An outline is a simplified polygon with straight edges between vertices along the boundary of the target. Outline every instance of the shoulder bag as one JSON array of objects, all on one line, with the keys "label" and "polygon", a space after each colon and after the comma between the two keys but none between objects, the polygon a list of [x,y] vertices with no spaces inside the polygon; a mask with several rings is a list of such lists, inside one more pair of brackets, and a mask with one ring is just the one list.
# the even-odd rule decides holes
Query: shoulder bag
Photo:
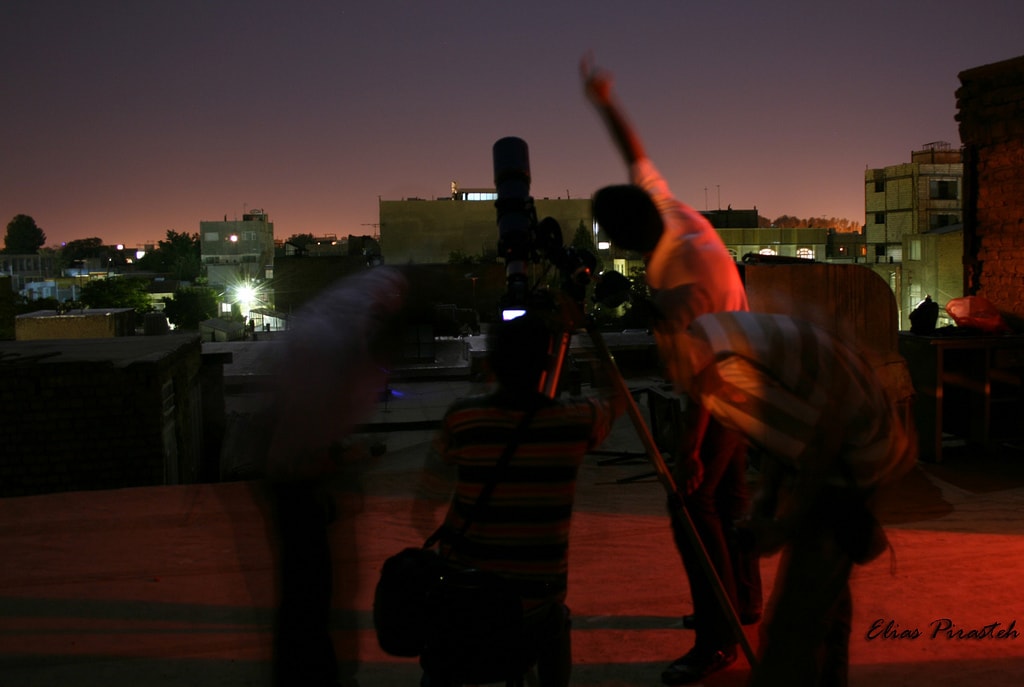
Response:
[{"label": "shoulder bag", "polygon": [[511,582],[492,572],[451,566],[435,549],[435,544],[442,539],[450,540],[449,555],[463,537],[474,519],[483,510],[537,408],[532,406],[524,415],[513,438],[496,464],[493,477],[485,486],[459,531],[452,536],[443,524],[419,547],[408,547],[385,561],[375,590],[373,616],[379,646],[388,654],[407,657],[420,656],[424,669],[435,677],[472,684],[499,681],[516,672],[523,673],[533,661],[532,652],[523,647],[521,597]]}]

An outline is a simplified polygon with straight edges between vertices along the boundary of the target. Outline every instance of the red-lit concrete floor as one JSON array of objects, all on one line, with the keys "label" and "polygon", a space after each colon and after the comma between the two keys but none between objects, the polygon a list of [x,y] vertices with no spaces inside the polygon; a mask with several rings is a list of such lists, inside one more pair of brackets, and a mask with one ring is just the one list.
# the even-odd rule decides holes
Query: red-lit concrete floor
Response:
[{"label": "red-lit concrete floor", "polygon": [[[237,483],[61,494],[0,500],[0,683],[6,687],[58,685],[234,686],[267,684],[272,596],[272,553],[255,484]],[[852,685],[1017,685],[1024,670],[1024,601],[1019,591],[1024,559],[1024,457],[1005,452],[997,458],[965,450],[948,452],[944,464],[920,466],[884,499],[883,512],[896,553],[895,570],[886,556],[854,572],[855,615],[851,675]],[[688,649],[693,635],[680,627],[679,618],[690,610],[685,578],[669,537],[662,486],[652,479],[627,480],[649,472],[646,462],[603,465],[593,457],[580,475],[578,508],[573,525],[569,602],[574,614],[574,685],[657,685],[661,667]],[[336,602],[336,638],[340,656],[357,664],[357,681],[364,687],[419,684],[416,660],[390,658],[377,648],[370,617],[372,591],[381,560],[400,548],[420,541],[434,521],[428,517],[413,525],[410,496],[429,434],[422,431],[368,437],[389,447],[363,474],[363,495],[352,501],[333,532],[339,580],[354,575],[359,583],[343,587]],[[968,632],[998,623],[996,630],[1014,630],[1008,638],[954,639],[932,633],[933,623],[945,619]],[[708,685],[743,685],[749,668],[742,656],[731,668],[704,681]],[[876,620],[919,635],[912,639],[867,638]],[[632,426],[624,421],[605,448],[634,449]],[[761,561],[767,589],[774,578],[776,558]],[[748,628],[751,644],[756,647],[756,628]]]}]

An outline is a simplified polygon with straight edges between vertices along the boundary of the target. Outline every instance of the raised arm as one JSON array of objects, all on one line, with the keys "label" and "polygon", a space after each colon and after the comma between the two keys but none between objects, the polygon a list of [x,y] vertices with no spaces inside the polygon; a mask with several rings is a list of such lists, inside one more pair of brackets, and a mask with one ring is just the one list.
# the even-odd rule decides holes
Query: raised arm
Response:
[{"label": "raised arm", "polygon": [[615,143],[627,165],[631,165],[638,160],[647,156],[642,142],[627,119],[623,110],[612,93],[612,81],[611,74],[595,65],[591,56],[586,54],[580,63],[580,71],[586,95],[603,119]]}]

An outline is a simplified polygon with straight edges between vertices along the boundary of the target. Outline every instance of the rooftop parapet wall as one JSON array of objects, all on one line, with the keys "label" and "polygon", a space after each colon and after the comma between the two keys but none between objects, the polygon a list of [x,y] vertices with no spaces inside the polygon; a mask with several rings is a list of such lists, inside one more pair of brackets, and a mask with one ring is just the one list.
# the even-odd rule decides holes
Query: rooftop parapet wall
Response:
[{"label": "rooftop parapet wall", "polygon": [[86,339],[134,336],[136,319],[134,310],[130,308],[116,308],[114,309],[91,309],[77,310],[60,314],[51,310],[38,311],[17,316],[15,323],[15,340],[22,341],[62,339]]},{"label": "rooftop parapet wall", "polygon": [[0,389],[0,496],[18,496],[56,492],[198,482],[203,451],[203,385],[201,345],[196,335],[170,335],[161,337],[19,342],[0,342],[0,374],[5,382]]}]

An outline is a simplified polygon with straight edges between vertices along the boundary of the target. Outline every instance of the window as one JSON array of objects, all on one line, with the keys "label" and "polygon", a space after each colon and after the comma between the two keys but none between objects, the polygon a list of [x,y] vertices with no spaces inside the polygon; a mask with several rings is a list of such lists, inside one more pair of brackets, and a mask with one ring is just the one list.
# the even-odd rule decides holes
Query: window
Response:
[{"label": "window", "polygon": [[814,260],[814,251],[810,248],[803,247],[797,249],[796,253],[796,257],[804,259]]},{"label": "window", "polygon": [[909,241],[909,260],[921,260],[921,241],[918,239],[913,239]]},{"label": "window", "polygon": [[777,253],[775,249],[768,247],[763,247],[759,250],[759,254],[764,255],[776,255]]},{"label": "window", "polygon": [[876,180],[874,183],[874,189],[876,193],[884,192],[885,188],[885,184],[884,180]]},{"label": "window", "polygon": [[885,223],[885,212],[876,212],[874,215],[874,223],[880,225]]},{"label": "window", "polygon": [[910,284],[909,298],[913,308],[915,308],[921,303],[923,299],[921,295],[922,290],[920,284]]},{"label": "window", "polygon": [[957,214],[942,213],[937,214],[931,214],[929,217],[929,229],[936,229],[956,224],[961,220]]},{"label": "window", "polygon": [[219,241],[219,232],[207,232],[204,238],[205,241],[210,242],[215,242]]},{"label": "window", "polygon": [[929,195],[930,199],[941,200],[955,200],[958,196],[958,181],[955,179],[946,180],[934,179],[929,181]]}]

